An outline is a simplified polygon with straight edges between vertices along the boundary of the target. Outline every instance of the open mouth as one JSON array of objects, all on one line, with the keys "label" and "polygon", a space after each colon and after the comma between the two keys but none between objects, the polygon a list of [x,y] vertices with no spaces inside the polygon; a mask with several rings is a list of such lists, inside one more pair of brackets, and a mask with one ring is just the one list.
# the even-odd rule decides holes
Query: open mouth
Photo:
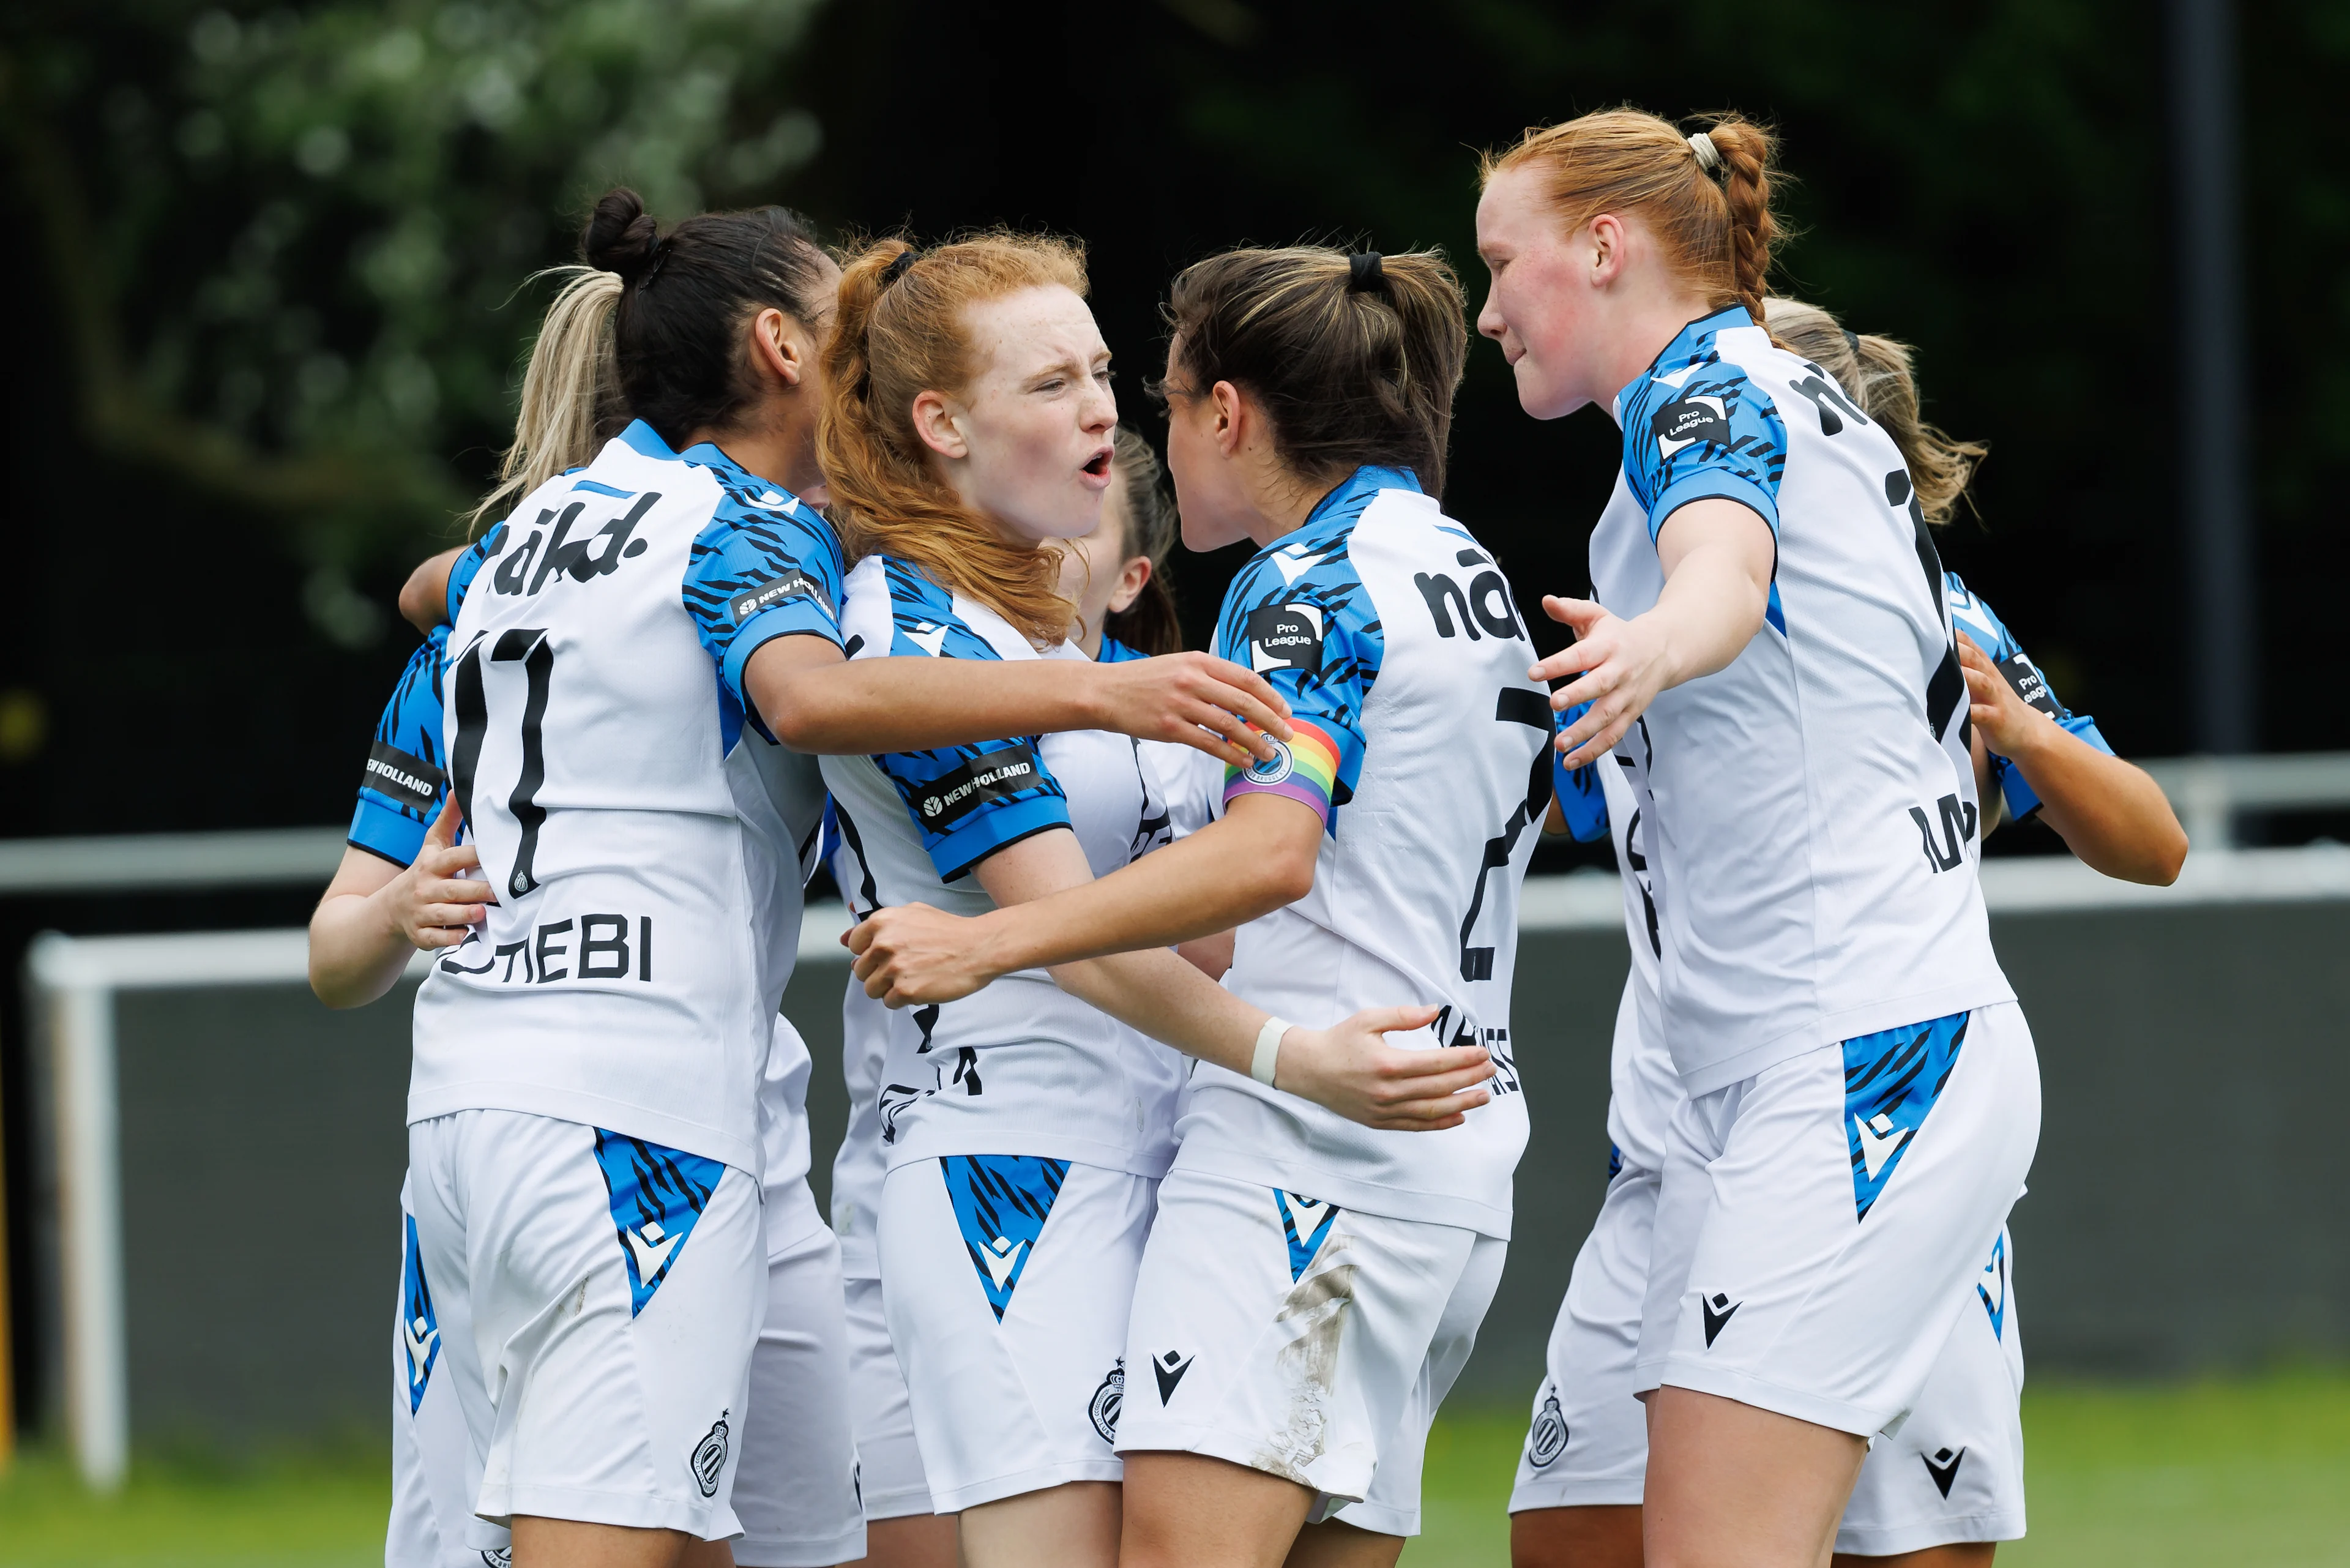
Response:
[{"label": "open mouth", "polygon": [[1109,475],[1113,455],[1113,448],[1104,445],[1082,467],[1082,472],[1090,477],[1106,480]]}]

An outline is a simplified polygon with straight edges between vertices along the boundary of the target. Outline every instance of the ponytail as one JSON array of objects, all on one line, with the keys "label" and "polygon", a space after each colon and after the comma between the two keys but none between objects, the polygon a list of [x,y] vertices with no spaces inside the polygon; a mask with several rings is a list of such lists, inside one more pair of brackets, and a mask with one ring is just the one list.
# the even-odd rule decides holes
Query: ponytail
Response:
[{"label": "ponytail", "polygon": [[1467,343],[1464,297],[1452,269],[1438,251],[1350,256],[1328,246],[1235,249],[1195,263],[1176,277],[1165,314],[1177,343],[1177,369],[1196,393],[1226,380],[1261,400],[1272,422],[1275,452],[1286,467],[1307,483],[1334,482],[1367,463],[1410,470],[1431,497],[1443,494],[1453,399],[1463,371]]},{"label": "ponytail", "polygon": [[1764,304],[1771,250],[1780,227],[1771,206],[1773,140],[1767,131],[1735,116],[1726,116],[1703,132],[1721,153],[1722,187],[1728,211],[1728,244],[1731,291],[1758,325],[1765,322]]},{"label": "ponytail", "polygon": [[1168,565],[1180,528],[1180,519],[1165,483],[1159,458],[1146,439],[1122,425],[1116,435],[1113,472],[1117,478],[1126,530],[1119,553],[1121,562],[1141,556],[1150,562],[1151,573],[1137,599],[1124,610],[1112,611],[1104,618],[1106,634],[1146,655],[1157,656],[1181,650],[1182,636]]},{"label": "ponytail", "polygon": [[1068,635],[1074,607],[1058,594],[1058,553],[1008,542],[938,473],[912,424],[912,404],[923,390],[960,395],[978,374],[966,318],[969,306],[1030,287],[1059,286],[1083,296],[1087,287],[1082,252],[1061,240],[993,232],[917,254],[903,239],[882,240],[847,260],[840,280],[833,334],[824,354],[826,398],[817,435],[818,454],[833,500],[832,514],[851,561],[878,553],[918,566],[941,586],[989,607],[1041,648],[1058,644]]},{"label": "ponytail", "polygon": [[1772,248],[1781,228],[1773,208],[1775,142],[1768,130],[1735,114],[1723,114],[1698,133],[1687,135],[1658,116],[1627,108],[1594,113],[1551,128],[1531,129],[1506,152],[1482,158],[1481,182],[1520,166],[1538,170],[1554,213],[1566,232],[1574,233],[1605,212],[1638,215],[1657,235],[1669,267],[1715,310],[1737,303],[1762,325]]},{"label": "ponytail", "polygon": [[1910,347],[1889,337],[1849,332],[1822,308],[1792,299],[1773,297],[1765,301],[1769,328],[1783,346],[1832,375],[1866,416],[1881,424],[1899,449],[1927,522],[1939,527],[1950,520],[1989,448],[1984,443],[1957,440],[1922,418]]},{"label": "ponytail", "polygon": [[565,279],[547,312],[527,364],[514,441],[502,456],[497,483],[466,517],[469,537],[500,516],[519,499],[562,472],[587,462],[623,421],[612,321],[625,286],[618,275],[593,266],[573,265],[549,268],[536,276]]}]

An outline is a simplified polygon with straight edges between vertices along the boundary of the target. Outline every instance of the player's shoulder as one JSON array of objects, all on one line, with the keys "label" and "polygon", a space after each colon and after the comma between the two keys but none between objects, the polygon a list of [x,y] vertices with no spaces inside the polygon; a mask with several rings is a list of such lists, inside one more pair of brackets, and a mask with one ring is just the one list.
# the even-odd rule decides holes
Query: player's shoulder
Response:
[{"label": "player's shoulder", "polygon": [[[1017,639],[998,616],[941,584],[921,565],[896,557],[874,556],[863,558],[851,576],[850,596],[864,612],[857,618],[858,630],[871,642],[879,625],[886,624],[889,633],[888,653],[898,656],[1001,659],[1006,635]],[[884,650],[866,646],[859,652],[870,657]],[[887,623],[879,622],[876,611],[886,606]]]},{"label": "player's shoulder", "polygon": [[2012,634],[1987,601],[1970,588],[1957,572],[1945,570],[1946,601],[1953,622],[1995,660],[2018,650]]}]

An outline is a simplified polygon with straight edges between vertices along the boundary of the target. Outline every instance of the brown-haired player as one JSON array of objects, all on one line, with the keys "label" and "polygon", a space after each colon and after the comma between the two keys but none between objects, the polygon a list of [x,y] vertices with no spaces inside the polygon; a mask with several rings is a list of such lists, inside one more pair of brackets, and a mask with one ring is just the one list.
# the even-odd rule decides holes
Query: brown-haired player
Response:
[{"label": "brown-haired player", "polygon": [[[1551,728],[1505,578],[1474,535],[1441,509],[1451,406],[1466,348],[1461,294],[1442,257],[1297,247],[1212,255],[1178,276],[1169,306],[1169,456],[1188,546],[1255,545],[1224,600],[1216,647],[1266,674],[1291,703],[1295,737],[1273,763],[1227,775],[1221,818],[1169,847],[1090,884],[964,921],[920,909],[886,909],[851,934],[868,988],[897,1004],[956,1002],[995,975],[1102,950],[1147,950],[1239,927],[1227,987],[1269,1017],[1245,1061],[1196,1068],[1134,1294],[1118,1447],[1126,1461],[1122,1562],[1128,1568],[1393,1563],[1419,1523],[1420,1459],[1429,1423],[1466,1357],[1499,1275],[1526,1116],[1511,1061],[1509,1003],[1520,881],[1535,836],[1527,778]],[[1406,1055],[1478,1064],[1411,1133],[1351,1124],[1286,1094],[1311,1069],[1309,1029],[1375,1000],[1420,1002]]]}]

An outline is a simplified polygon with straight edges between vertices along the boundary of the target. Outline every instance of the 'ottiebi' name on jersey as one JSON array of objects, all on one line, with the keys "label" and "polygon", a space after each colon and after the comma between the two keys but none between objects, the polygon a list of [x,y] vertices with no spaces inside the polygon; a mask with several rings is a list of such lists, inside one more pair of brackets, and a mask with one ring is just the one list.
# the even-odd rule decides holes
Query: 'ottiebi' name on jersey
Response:
[{"label": "'ottiebi' name on jersey", "polygon": [[411,1120],[483,1106],[582,1121],[758,1170],[757,1085],[797,938],[799,843],[812,835],[823,798],[813,767],[765,739],[741,697],[742,666],[758,643],[786,629],[838,637],[816,577],[838,581],[837,547],[822,524],[704,445],[681,457],[640,422],[607,445],[590,466],[543,486],[478,547],[448,645],[446,738],[452,784],[498,899],[474,938],[437,960],[418,1004]]}]

